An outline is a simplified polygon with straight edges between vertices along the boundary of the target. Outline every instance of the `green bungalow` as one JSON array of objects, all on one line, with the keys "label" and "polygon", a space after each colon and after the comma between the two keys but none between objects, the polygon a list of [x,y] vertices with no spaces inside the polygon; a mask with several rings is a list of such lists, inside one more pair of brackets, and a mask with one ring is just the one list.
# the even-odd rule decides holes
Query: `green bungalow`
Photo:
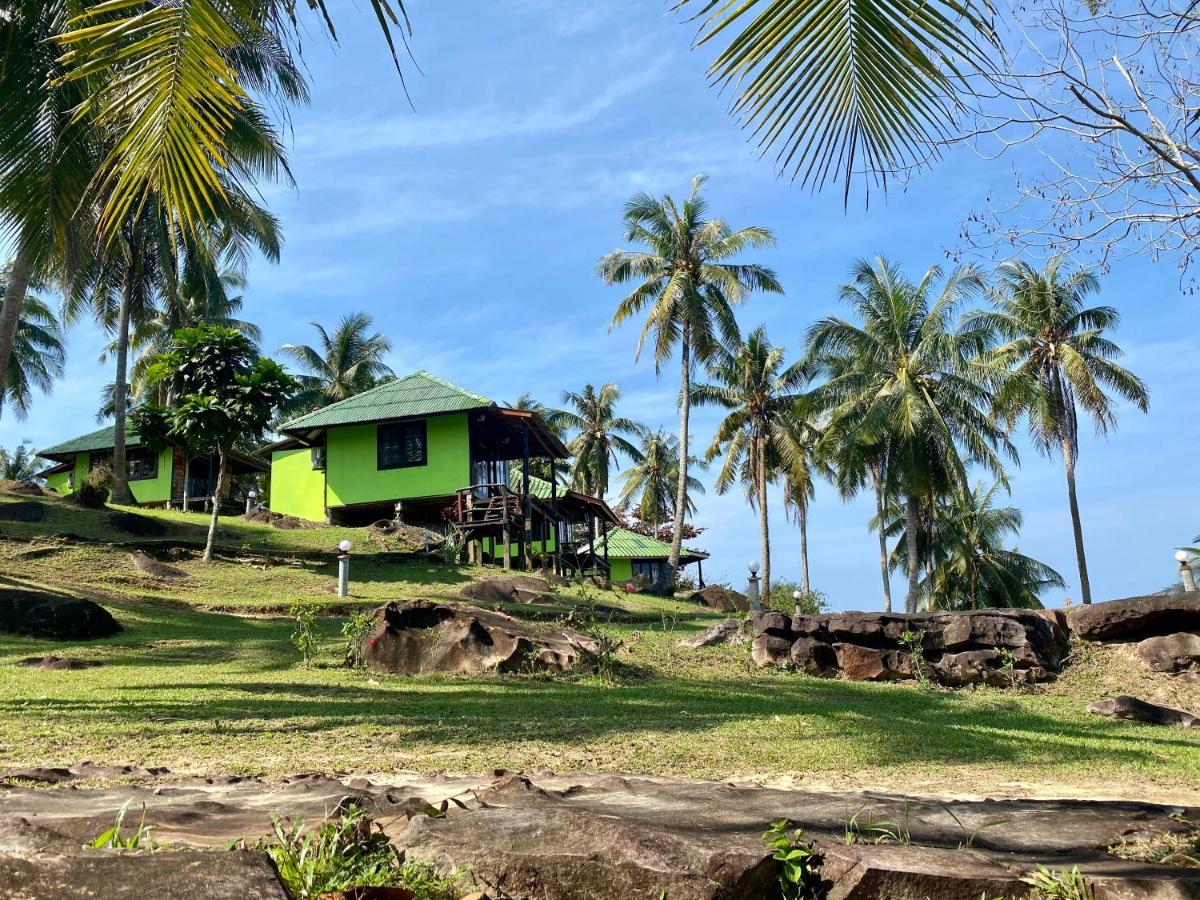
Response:
[{"label": "green bungalow", "polygon": [[278,429],[285,438],[267,448],[271,461],[270,509],[274,512],[313,521],[360,526],[384,518],[456,533],[467,543],[469,557],[481,562],[500,561],[511,567],[514,555],[529,568],[538,563],[562,571],[580,571],[578,546],[617,521],[611,510],[599,499],[561,488],[554,479],[543,483],[529,475],[532,459],[550,460],[551,470],[570,453],[537,413],[507,408],[421,370],[285,423]]},{"label": "green bungalow", "polygon": [[[596,541],[596,555],[606,556],[610,565],[610,578],[615,584],[641,582],[653,586],[667,583],[669,572],[668,563],[671,548],[669,544],[624,528],[613,528]],[[696,562],[699,586],[703,587],[702,561],[709,558],[709,554],[698,550],[683,548],[680,559],[681,566]]]},{"label": "green bungalow", "polygon": [[[171,446],[156,453],[142,446],[140,437],[135,430],[126,429],[126,457],[129,486],[136,502],[144,506],[161,506],[182,505],[186,497],[190,505],[204,505],[212,495],[217,469],[215,457],[197,457],[187,460]],[[42,472],[48,486],[63,496],[73,493],[93,469],[112,464],[114,440],[114,426],[110,425],[90,433],[39,451],[38,455],[55,464]],[[234,476],[268,471],[268,465],[253,456],[236,452],[231,454],[220,496],[224,499],[232,498]]]}]

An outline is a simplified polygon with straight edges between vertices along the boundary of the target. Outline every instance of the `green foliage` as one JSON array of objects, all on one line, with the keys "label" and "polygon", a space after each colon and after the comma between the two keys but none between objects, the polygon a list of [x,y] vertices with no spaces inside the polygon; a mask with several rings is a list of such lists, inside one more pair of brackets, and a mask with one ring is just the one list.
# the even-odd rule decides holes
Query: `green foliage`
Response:
[{"label": "green foliage", "polygon": [[316,630],[317,612],[312,606],[296,603],[288,611],[294,622],[294,629],[290,637],[291,641],[301,655],[301,664],[306,667],[310,666],[315,659],[319,649],[319,638]]},{"label": "green foliage", "polygon": [[0,481],[9,481],[35,483],[42,481],[39,475],[45,464],[37,457],[27,445],[20,443],[12,453],[0,446]]},{"label": "green foliage", "polygon": [[[374,616],[370,611],[364,610],[351,611],[350,617],[342,624],[341,635],[347,641],[346,656],[347,665],[353,668],[361,668],[364,664],[361,647],[361,643],[372,627],[374,620]],[[297,644],[298,649],[304,654],[304,649]],[[300,626],[297,622],[297,632]]]},{"label": "green foliage", "polygon": [[929,677],[924,652],[924,644],[925,632],[906,629],[900,633],[899,641],[908,651],[913,658],[917,680],[924,686],[929,684]]},{"label": "green foliage", "polygon": [[821,876],[823,857],[810,842],[803,841],[804,833],[802,828],[791,829],[792,821],[785,819],[773,823],[762,837],[763,844],[774,850],[771,858],[781,863],[778,880],[783,900],[816,900],[824,895],[825,888]]},{"label": "green foliage", "polygon": [[901,816],[897,819],[880,819],[875,817],[875,801],[867,800],[847,819],[844,830],[846,844],[862,843],[871,844],[893,844],[908,845],[911,841],[909,822],[911,810],[909,802],[905,801],[902,806]]},{"label": "green foliage", "polygon": [[571,484],[576,490],[603,497],[609,490],[610,468],[617,464],[618,453],[637,463],[642,460],[642,452],[628,437],[641,438],[648,432],[644,425],[616,414],[616,406],[620,398],[620,389],[616,384],[606,383],[598,390],[588,383],[581,392],[563,391],[562,401],[569,408],[546,411],[547,423],[561,432],[578,432],[567,445],[572,455]]},{"label": "green foliage", "polygon": [[300,818],[286,825],[276,816],[272,815],[274,840],[259,845],[273,860],[284,885],[295,900],[313,900],[328,892],[348,891],[356,887],[396,887],[411,890],[417,900],[454,900],[458,895],[453,878],[441,878],[431,864],[416,862],[403,862],[400,854],[391,844],[386,834],[358,807],[352,807],[341,815],[305,832]]},{"label": "green foliage", "polygon": [[[65,333],[61,323],[51,307],[39,297],[27,293],[20,311],[1,395],[5,408],[11,408],[19,419],[25,418],[32,404],[33,390],[49,395],[55,381],[63,377],[66,358]],[[11,266],[0,267],[0,299],[6,294]]]},{"label": "green foliage", "polygon": [[1036,872],[1020,880],[1032,887],[1028,900],[1095,900],[1095,893],[1079,870],[1077,866],[1068,871],[1055,871],[1039,865]]},{"label": "green foliage", "polygon": [[298,379],[300,390],[286,411],[290,414],[311,411],[328,404],[341,401],[373,387],[394,373],[382,360],[391,349],[390,341],[380,332],[370,332],[374,321],[368,313],[345,314],[331,333],[318,322],[311,323],[319,338],[319,346],[285,344],[282,351],[295,360],[303,372]]},{"label": "green foliage", "polygon": [[[788,580],[775,580],[772,584],[770,594],[765,598],[764,607],[789,614],[798,612],[804,615],[818,615],[829,610],[829,598],[823,591],[804,591],[799,583]],[[794,598],[796,593],[800,593],[800,599]]]},{"label": "green foliage", "polygon": [[[648,431],[641,434],[640,457],[618,475],[621,485],[618,501],[622,511],[629,511],[655,535],[662,524],[672,522],[674,501],[679,478],[679,462],[678,439],[661,430],[652,432]],[[688,515],[694,514],[696,509],[692,497],[705,494],[704,484],[698,479],[689,475],[687,481],[687,496],[685,508]],[[688,469],[708,467],[700,460],[691,456]]]},{"label": "green foliage", "polygon": [[100,465],[88,472],[83,482],[74,493],[74,500],[82,506],[90,508],[101,508],[105,506],[113,486],[114,480],[112,469],[107,465]]},{"label": "green foliage", "polygon": [[148,838],[152,827],[145,824],[146,805],[142,805],[142,817],[137,829],[131,834],[127,835],[121,834],[127,812],[132,802],[131,798],[125,802],[117,813],[113,826],[104,831],[94,839],[91,845],[92,849],[110,849],[125,850],[156,849],[158,845]]}]

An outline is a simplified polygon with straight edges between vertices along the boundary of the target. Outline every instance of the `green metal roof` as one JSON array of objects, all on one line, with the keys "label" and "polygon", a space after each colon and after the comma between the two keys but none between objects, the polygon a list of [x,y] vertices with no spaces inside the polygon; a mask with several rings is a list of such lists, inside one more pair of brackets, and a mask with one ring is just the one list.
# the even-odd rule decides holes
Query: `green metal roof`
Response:
[{"label": "green metal roof", "polygon": [[[103,450],[111,450],[114,446],[115,425],[109,425],[90,433],[77,437],[57,445],[39,451],[38,455],[45,457],[51,457]],[[126,427],[126,447],[140,446],[140,437],[136,431]]]},{"label": "green metal roof", "polygon": [[[669,558],[671,549],[669,544],[647,536],[622,528],[609,529],[606,537],[601,537],[596,540],[597,555],[603,555],[606,541],[608,546],[608,554],[609,558],[630,559],[646,559]],[[708,553],[690,548],[683,548],[683,554],[687,557],[702,559],[708,558]]]},{"label": "green metal roof", "polygon": [[492,401],[436,377],[422,370],[379,386],[290,421],[281,426],[280,430],[286,432],[299,432],[337,426],[458,412],[491,406]]},{"label": "green metal roof", "polygon": [[[529,491],[531,496],[540,500],[549,500],[552,496],[552,487],[551,482],[531,475],[529,481]],[[520,493],[522,485],[522,474],[519,467],[514,466],[509,470],[508,487],[515,492]],[[560,497],[564,496],[567,489],[560,485],[558,493]]]}]

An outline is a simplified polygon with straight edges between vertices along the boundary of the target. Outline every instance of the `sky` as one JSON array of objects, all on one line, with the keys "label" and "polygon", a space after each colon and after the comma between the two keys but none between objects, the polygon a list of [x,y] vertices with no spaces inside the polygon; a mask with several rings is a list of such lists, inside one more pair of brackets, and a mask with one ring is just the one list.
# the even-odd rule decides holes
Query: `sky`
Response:
[{"label": "sky", "polygon": [[[406,64],[408,99],[365,2],[339,5],[339,45],[333,46],[314,26],[303,45],[314,89],[310,106],[294,111],[285,137],[297,186],[263,185],[263,194],[282,223],[287,241],[279,264],[256,261],[249,272],[244,316],[261,325],[267,354],[287,343],[314,343],[313,320],[332,328],[341,315],[366,310],[394,345],[388,362],[399,375],[422,368],[499,402],[512,402],[526,391],[553,407],[562,391],[613,381],[622,387],[621,413],[656,427],[676,430],[677,365],[657,377],[651,359],[636,360],[637,323],[608,329],[621,289],[607,287],[594,275],[597,259],[622,245],[621,206],[636,190],[685,196],[692,176],[706,172],[711,210],[734,226],[759,225],[772,229],[778,245],[753,256],[776,270],[787,294],[754,296],[737,313],[744,332],[764,323],[772,340],[798,356],[809,324],[840,309],[837,292],[857,257],[885,254],[915,278],[932,264],[946,265],[968,213],[1013,198],[1014,167],[1036,161],[1010,157],[988,161],[964,146],[903,188],[843,202],[838,188],[816,195],[780,178],[726,113],[727,99],[707,86],[704,72],[711,50],[689,48],[693,30],[663,3],[629,0],[568,4],[547,0],[504,0],[466,5],[412,0],[413,50],[420,71]],[[1200,531],[1195,509],[1195,450],[1200,439],[1200,346],[1193,299],[1184,297],[1175,267],[1136,258],[1114,262],[1100,296],[1124,315],[1117,339],[1152,392],[1150,415],[1122,408],[1119,430],[1106,439],[1083,435],[1077,479],[1094,597],[1100,600],[1154,591],[1175,579],[1173,551]],[[836,609],[881,609],[877,538],[866,527],[875,505],[869,495],[844,503],[828,485],[818,485],[809,536],[813,584]],[[1048,606],[1079,597],[1062,462],[1040,456],[1020,436],[1021,468],[1011,467],[1012,503],[1025,513],[1018,548],[1060,570],[1069,586],[1044,597]],[[0,446],[47,445],[93,429],[100,387],[113,377],[97,360],[104,338],[92,324],[71,331],[67,375],[50,398],[37,398],[27,420],[0,419]],[[745,585],[748,563],[760,557],[757,519],[740,490],[716,496],[709,471],[695,520],[708,552],[705,580]],[[774,577],[799,578],[799,536],[784,515],[777,488],[770,507]],[[719,414],[701,409],[693,416],[694,447],[706,449]]]}]

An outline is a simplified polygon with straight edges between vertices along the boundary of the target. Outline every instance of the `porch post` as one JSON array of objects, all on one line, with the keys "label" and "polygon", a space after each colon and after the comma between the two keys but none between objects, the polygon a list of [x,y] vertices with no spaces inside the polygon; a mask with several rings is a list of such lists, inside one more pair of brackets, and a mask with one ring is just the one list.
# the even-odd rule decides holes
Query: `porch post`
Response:
[{"label": "porch post", "polygon": [[554,551],[552,557],[552,568],[556,575],[563,575],[560,557],[559,534],[559,521],[557,485],[556,459],[551,455],[550,462],[551,500],[551,521],[548,531],[552,533],[554,544]]},{"label": "porch post", "polygon": [[697,560],[698,583],[698,587],[702,589],[705,587],[703,579],[702,566],[702,558]]},{"label": "porch post", "polygon": [[603,554],[606,571],[605,576],[606,580],[611,580],[610,577],[611,568],[609,560],[609,551],[607,539],[608,529],[608,525],[607,520],[602,520],[601,527],[601,538],[604,544],[604,549]]},{"label": "porch post", "polygon": [[523,525],[524,563],[526,571],[532,571],[533,567],[532,532],[532,513],[531,498],[529,428],[527,422],[523,427],[522,437],[523,443],[523,458],[522,462],[523,482]]}]

